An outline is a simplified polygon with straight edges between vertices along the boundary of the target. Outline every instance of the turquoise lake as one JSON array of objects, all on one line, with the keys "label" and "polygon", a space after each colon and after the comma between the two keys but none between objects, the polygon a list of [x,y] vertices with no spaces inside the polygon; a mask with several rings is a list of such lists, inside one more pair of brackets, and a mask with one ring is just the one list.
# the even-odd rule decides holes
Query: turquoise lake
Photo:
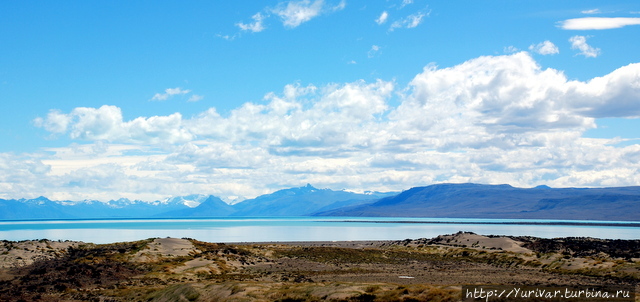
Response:
[{"label": "turquoise lake", "polygon": [[547,238],[564,237],[590,237],[610,239],[640,239],[640,222],[529,220],[419,218],[403,218],[297,217],[242,218],[163,219],[66,220],[28,221],[0,221],[0,240],[9,240],[14,241],[34,239],[68,240],[102,243],[129,241],[158,237],[192,238],[210,242],[261,242],[284,241],[346,241],[369,240],[395,240],[425,238],[431,238],[460,231],[468,231],[484,235],[498,235],[531,236]]}]

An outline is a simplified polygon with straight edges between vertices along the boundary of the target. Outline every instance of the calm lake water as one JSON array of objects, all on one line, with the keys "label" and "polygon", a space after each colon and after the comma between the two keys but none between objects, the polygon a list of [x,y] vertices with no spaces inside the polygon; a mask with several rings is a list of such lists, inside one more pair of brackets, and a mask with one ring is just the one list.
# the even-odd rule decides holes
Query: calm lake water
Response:
[{"label": "calm lake water", "polygon": [[69,240],[99,243],[107,243],[138,240],[155,237],[186,237],[211,242],[260,242],[283,241],[345,241],[368,240],[395,240],[425,238],[431,238],[460,231],[469,231],[484,235],[500,235],[531,236],[547,238],[562,237],[589,237],[613,239],[640,239],[640,222],[608,222],[586,221],[471,219],[421,218],[390,218],[310,217],[271,217],[269,218],[217,218],[195,219],[144,219],[78,220],[22,221],[0,221],[0,239],[14,241],[32,239]]}]

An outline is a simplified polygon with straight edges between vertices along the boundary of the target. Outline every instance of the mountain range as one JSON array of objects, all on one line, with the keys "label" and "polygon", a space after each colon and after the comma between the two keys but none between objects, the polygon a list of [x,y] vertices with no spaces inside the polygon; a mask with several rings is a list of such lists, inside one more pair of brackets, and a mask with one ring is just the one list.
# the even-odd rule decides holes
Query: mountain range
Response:
[{"label": "mountain range", "polygon": [[43,197],[32,199],[0,199],[0,220],[68,219],[119,218],[179,218],[183,217],[310,216],[407,217],[489,218],[600,220],[639,221],[640,217],[640,187],[586,188],[552,188],[545,186],[530,188],[518,188],[507,185],[468,184],[438,184],[422,187],[415,187],[402,192],[368,192],[364,194],[326,189],[318,189],[310,185],[281,190],[231,205],[212,195],[193,195],[174,197],[161,201],[147,202],[136,200],[121,199],[104,202],[92,200],[76,201],[53,201]]},{"label": "mountain range", "polygon": [[552,219],[640,221],[640,187],[584,188],[551,188],[543,185],[533,188],[518,188],[507,185],[457,184],[439,184],[423,187],[416,187],[393,196],[387,197],[365,205],[353,206],[322,212],[315,215],[334,216],[398,217],[471,218],[529,219]]}]

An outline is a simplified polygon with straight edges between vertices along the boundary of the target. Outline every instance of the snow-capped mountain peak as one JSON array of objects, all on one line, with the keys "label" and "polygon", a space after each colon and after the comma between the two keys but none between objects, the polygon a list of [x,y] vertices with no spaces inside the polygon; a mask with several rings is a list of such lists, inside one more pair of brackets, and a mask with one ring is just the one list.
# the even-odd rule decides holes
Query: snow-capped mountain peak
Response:
[{"label": "snow-capped mountain peak", "polygon": [[166,199],[161,203],[168,204],[181,204],[186,206],[190,208],[194,208],[198,206],[207,199],[211,195],[199,194],[193,194],[191,195],[183,196],[179,196],[171,197]]}]

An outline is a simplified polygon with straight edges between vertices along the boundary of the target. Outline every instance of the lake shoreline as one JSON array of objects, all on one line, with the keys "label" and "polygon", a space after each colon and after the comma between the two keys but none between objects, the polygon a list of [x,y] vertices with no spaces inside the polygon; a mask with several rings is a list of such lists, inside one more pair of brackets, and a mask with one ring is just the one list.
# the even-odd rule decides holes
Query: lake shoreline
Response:
[{"label": "lake shoreline", "polygon": [[245,218],[154,219],[79,220],[28,221],[0,222],[0,239],[15,241],[45,238],[52,240],[69,240],[100,243],[108,243],[140,240],[145,238],[168,237],[187,237],[209,242],[225,242],[229,243],[246,242],[359,241],[401,240],[407,238],[435,237],[442,234],[454,233],[460,231],[468,231],[483,235],[530,236],[545,238],[574,237],[590,237],[608,239],[640,239],[640,222],[608,221],[503,220],[493,219],[413,218],[325,217],[247,217]]}]

